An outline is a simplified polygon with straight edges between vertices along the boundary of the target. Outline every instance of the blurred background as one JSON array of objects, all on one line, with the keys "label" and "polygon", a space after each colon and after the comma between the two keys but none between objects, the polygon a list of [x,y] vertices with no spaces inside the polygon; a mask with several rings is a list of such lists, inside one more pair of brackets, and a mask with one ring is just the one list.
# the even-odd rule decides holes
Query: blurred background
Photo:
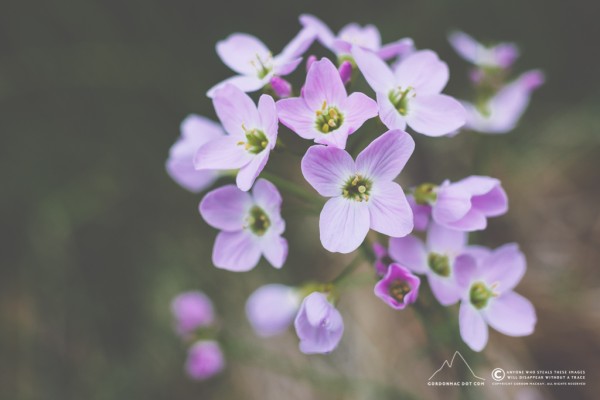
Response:
[{"label": "blurred background", "polygon": [[[0,258],[0,400],[107,399],[400,399],[409,391],[414,398],[567,399],[600,399],[600,277],[597,264],[600,259],[600,101],[597,41],[600,36],[597,2],[548,0],[485,2],[474,0],[434,1],[231,1],[227,2],[59,0],[50,2],[6,0],[0,14],[1,245]],[[517,240],[527,256],[529,271],[517,290],[533,301],[540,317],[535,334],[522,340],[493,333],[483,356],[464,350],[463,355],[487,374],[495,365],[508,369],[586,369],[588,386],[548,390],[473,389],[472,393],[428,388],[425,381],[457,347],[443,343],[434,356],[425,343],[423,329],[412,311],[395,312],[373,296],[370,283],[344,293],[339,306],[347,327],[341,346],[330,356],[305,356],[298,351],[294,332],[267,341],[254,336],[245,318],[243,306],[248,295],[264,282],[296,284],[312,279],[331,279],[348,263],[348,257],[327,253],[318,242],[317,218],[294,212],[293,201],[283,203],[291,256],[280,272],[263,263],[243,276],[214,268],[209,260],[215,233],[196,213],[201,195],[190,194],[172,182],[163,169],[169,148],[179,134],[179,121],[192,112],[216,118],[204,91],[232,73],[215,54],[214,43],[235,31],[252,33],[277,52],[299,31],[298,15],[305,12],[316,14],[336,31],[351,21],[377,24],[385,42],[411,36],[419,48],[432,48],[450,65],[451,79],[446,92],[465,99],[469,94],[466,63],[453,52],[445,37],[451,29],[461,29],[483,41],[515,41],[523,54],[514,67],[516,73],[537,67],[545,71],[548,82],[533,95],[532,104],[516,130],[506,135],[486,136],[467,133],[450,140],[417,137],[417,149],[401,178],[403,185],[459,179],[473,173],[500,177],[512,203],[509,214],[491,221],[490,228],[476,239],[489,247]],[[214,300],[224,334],[238,341],[228,352],[228,369],[214,380],[200,383],[189,380],[182,369],[187,351],[173,332],[168,303],[178,292],[200,288]],[[301,183],[298,160],[275,154],[268,169],[288,169],[288,176]],[[302,67],[291,78],[299,83]],[[317,44],[312,52],[327,55]]]}]

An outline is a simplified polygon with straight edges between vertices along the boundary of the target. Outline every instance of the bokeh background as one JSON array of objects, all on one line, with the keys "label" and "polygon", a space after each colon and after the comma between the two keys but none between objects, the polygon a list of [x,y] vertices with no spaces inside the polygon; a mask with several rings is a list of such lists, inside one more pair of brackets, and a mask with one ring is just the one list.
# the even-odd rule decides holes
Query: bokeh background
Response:
[{"label": "bokeh background", "polygon": [[[597,2],[548,0],[482,2],[475,0],[433,1],[193,1],[6,0],[0,14],[1,249],[0,306],[0,400],[113,399],[399,399],[406,390],[416,398],[600,399],[600,292],[598,268],[600,257],[600,101],[597,41],[600,36]],[[294,332],[269,340],[255,338],[243,314],[244,299],[257,287],[266,282],[300,283],[309,279],[330,279],[341,270],[349,258],[326,253],[318,243],[317,218],[296,212],[293,200],[283,205],[291,246],[289,263],[279,272],[262,262],[254,271],[241,275],[215,269],[209,259],[215,231],[207,227],[196,212],[201,196],[188,193],[171,181],[163,169],[168,149],[178,135],[179,122],[190,112],[215,117],[204,91],[231,73],[215,54],[214,43],[235,31],[253,33],[277,52],[299,30],[298,15],[308,11],[325,20],[336,31],[350,21],[377,24],[385,42],[411,36],[419,48],[433,48],[452,68],[448,93],[468,97],[467,64],[454,55],[445,38],[450,29],[461,29],[483,40],[517,41],[523,51],[514,71],[542,68],[548,83],[534,94],[531,106],[516,130],[504,136],[459,135],[454,140],[417,138],[417,150],[401,180],[405,185],[459,178],[475,173],[500,177],[511,199],[510,213],[491,222],[490,229],[476,238],[481,244],[496,246],[509,241],[519,241],[528,258],[529,270],[518,290],[534,301],[540,317],[535,335],[519,340],[493,333],[483,356],[463,351],[483,375],[496,365],[505,368],[586,369],[587,387],[548,391],[488,389],[468,393],[427,388],[426,379],[456,348],[445,342],[434,352],[424,340],[424,330],[412,311],[394,312],[373,296],[370,283],[347,291],[339,305],[348,327],[339,349],[330,356],[305,356],[299,353]],[[236,339],[228,352],[228,370],[205,384],[191,381],[182,373],[186,350],[173,333],[168,303],[176,293],[199,288],[214,298],[224,335]],[[276,154],[269,168],[284,170],[299,183],[298,160]],[[315,45],[316,54],[328,54]]]}]

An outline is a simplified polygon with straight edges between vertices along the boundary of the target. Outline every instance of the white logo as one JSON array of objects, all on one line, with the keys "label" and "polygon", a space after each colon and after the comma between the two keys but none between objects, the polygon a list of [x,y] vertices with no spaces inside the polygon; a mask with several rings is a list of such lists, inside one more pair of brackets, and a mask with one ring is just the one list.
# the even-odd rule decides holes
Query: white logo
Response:
[{"label": "white logo", "polygon": [[433,373],[433,375],[427,380],[431,381],[434,378],[436,374],[443,370],[445,367],[451,369],[455,360],[456,356],[458,355],[463,362],[467,367],[473,376],[473,377],[482,381],[485,381],[485,379],[480,377],[475,374],[460,352],[456,350],[450,362],[447,360],[444,361],[439,369]]},{"label": "white logo", "polygon": [[492,372],[491,374],[492,378],[496,381],[501,381],[505,378],[506,374],[504,370],[501,368],[495,368]]}]

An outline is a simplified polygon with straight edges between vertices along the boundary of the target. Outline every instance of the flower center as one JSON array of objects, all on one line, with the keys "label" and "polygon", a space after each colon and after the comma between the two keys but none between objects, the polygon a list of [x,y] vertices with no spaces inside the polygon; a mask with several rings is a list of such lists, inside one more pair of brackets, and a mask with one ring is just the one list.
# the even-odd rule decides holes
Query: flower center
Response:
[{"label": "flower center", "polygon": [[335,130],[339,128],[343,123],[344,117],[336,107],[328,107],[326,101],[324,101],[320,110],[315,111],[316,116],[315,123],[317,129],[321,132],[326,134]]},{"label": "flower center", "polygon": [[478,309],[482,309],[487,305],[490,298],[497,296],[497,294],[492,291],[494,284],[491,288],[486,286],[483,282],[476,282],[471,286],[470,293],[470,301],[473,306]]},{"label": "flower center", "polygon": [[388,97],[390,101],[394,107],[401,115],[405,116],[408,111],[408,103],[409,99],[416,96],[416,94],[413,88],[409,86],[408,88],[404,89],[400,87],[393,89],[389,92]]},{"label": "flower center", "polygon": [[430,183],[423,183],[415,188],[413,194],[416,203],[422,205],[430,205],[434,203],[437,199],[437,185]]},{"label": "flower center", "polygon": [[342,189],[342,194],[344,198],[361,202],[369,200],[369,194],[372,187],[372,182],[361,175],[357,174],[352,176],[347,180]]},{"label": "flower center", "polygon": [[411,290],[411,288],[406,281],[397,279],[392,281],[389,287],[389,292],[390,296],[396,300],[401,303],[403,302],[405,297]]},{"label": "flower center", "polygon": [[268,75],[273,69],[272,64],[272,56],[269,52],[267,56],[264,60],[257,54],[255,56],[256,60],[250,60],[250,64],[256,69],[259,79],[262,79]]},{"label": "flower center", "polygon": [[264,210],[257,206],[253,206],[250,210],[250,212],[246,220],[247,226],[255,235],[260,236],[264,235],[270,226],[271,224],[270,220]]},{"label": "flower center", "polygon": [[446,277],[450,276],[450,265],[448,257],[444,255],[432,252],[428,254],[428,265],[431,270],[439,276]]},{"label": "flower center", "polygon": [[263,131],[256,129],[247,129],[242,123],[242,129],[244,130],[246,141],[240,141],[236,143],[239,145],[244,145],[245,149],[252,154],[257,154],[263,151],[268,145],[268,140],[266,136]]}]

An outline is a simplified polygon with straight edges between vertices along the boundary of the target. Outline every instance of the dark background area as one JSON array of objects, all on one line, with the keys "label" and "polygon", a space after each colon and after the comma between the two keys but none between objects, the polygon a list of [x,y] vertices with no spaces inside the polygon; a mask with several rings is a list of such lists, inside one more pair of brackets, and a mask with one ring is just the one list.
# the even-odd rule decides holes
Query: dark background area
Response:
[{"label": "dark background area", "polygon": [[[412,388],[423,398],[444,398],[423,386],[431,367],[421,355],[415,380],[408,379],[413,368],[403,362],[397,337],[417,336],[411,315],[390,312],[373,297],[368,286],[345,298],[340,306],[347,325],[367,326],[360,334],[348,328],[341,351],[329,357],[308,358],[298,353],[294,333],[268,341],[254,338],[243,315],[243,301],[256,287],[265,282],[299,283],[305,280],[335,276],[347,259],[323,251],[316,235],[317,219],[295,214],[293,208],[283,205],[291,245],[289,262],[282,271],[275,271],[262,262],[254,271],[241,275],[215,269],[209,259],[215,232],[200,219],[196,209],[201,196],[188,193],[172,182],[163,169],[168,150],[178,135],[179,122],[190,112],[216,118],[205,90],[232,74],[216,55],[213,44],[235,31],[252,33],[277,53],[300,28],[297,16],[305,11],[319,16],[336,31],[351,21],[377,24],[386,43],[408,35],[419,48],[433,48],[451,67],[451,80],[446,92],[467,98],[467,66],[449,47],[445,34],[459,28],[480,39],[516,41],[523,52],[514,71],[542,68],[548,81],[536,94],[517,130],[502,136],[461,135],[452,140],[417,137],[417,149],[402,179],[405,184],[461,178],[469,174],[489,174],[501,178],[511,201],[510,214],[495,221],[479,239],[491,247],[517,240],[528,257],[529,271],[519,290],[533,300],[540,318],[533,336],[521,340],[492,334],[486,353],[488,360],[533,368],[587,369],[588,387],[542,393],[539,398],[599,398],[600,296],[598,265],[600,246],[600,114],[599,67],[600,7],[595,1],[403,1],[340,2],[232,1],[3,1],[0,17],[0,191],[1,245],[0,258],[0,400],[61,399],[107,399],[278,398],[277,393],[293,398],[370,398],[369,392],[336,390],[355,376],[369,376],[368,370],[397,366],[374,378],[389,385]],[[183,372],[185,349],[172,332],[168,304],[175,293],[200,288],[212,297],[228,333],[294,361],[305,371],[324,371],[339,378],[337,386],[300,372],[276,373],[252,367],[254,356],[243,352],[218,379],[204,383],[190,382]],[[379,361],[348,351],[366,341],[385,353]],[[370,313],[391,321],[374,328],[363,316]],[[484,162],[473,162],[478,151],[485,151]],[[271,166],[283,165],[285,158],[275,156]],[[315,45],[318,54],[328,54]]]}]

